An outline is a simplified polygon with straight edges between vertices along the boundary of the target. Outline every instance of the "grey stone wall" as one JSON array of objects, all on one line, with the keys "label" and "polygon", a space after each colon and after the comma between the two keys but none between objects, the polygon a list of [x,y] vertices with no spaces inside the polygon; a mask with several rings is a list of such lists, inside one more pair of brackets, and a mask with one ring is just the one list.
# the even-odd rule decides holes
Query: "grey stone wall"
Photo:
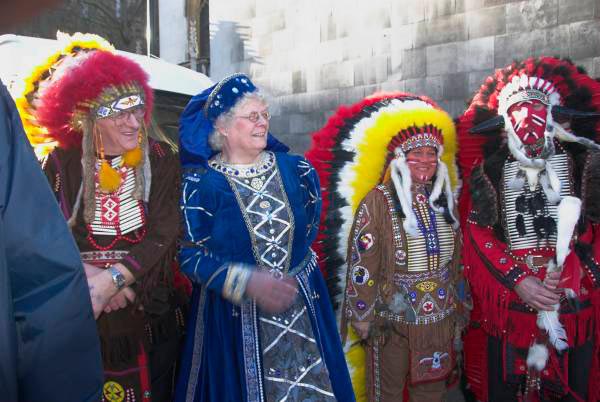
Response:
[{"label": "grey stone wall", "polygon": [[516,59],[540,55],[568,57],[586,68],[592,76],[600,76],[600,0],[288,0],[210,0],[211,40],[211,77],[215,80],[235,71],[247,72],[259,85],[272,95],[272,131],[299,153],[305,151],[310,143],[309,134],[322,126],[338,105],[352,103],[378,90],[403,90],[431,96],[455,117],[463,111],[467,100],[490,73]]}]

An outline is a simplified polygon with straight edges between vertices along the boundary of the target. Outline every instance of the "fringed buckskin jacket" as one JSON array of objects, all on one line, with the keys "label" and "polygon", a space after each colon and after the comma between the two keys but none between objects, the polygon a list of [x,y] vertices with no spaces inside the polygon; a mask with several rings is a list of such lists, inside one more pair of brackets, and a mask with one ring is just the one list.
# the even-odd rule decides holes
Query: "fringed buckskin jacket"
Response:
[{"label": "fringed buckskin jacket", "polygon": [[[97,321],[105,372],[124,373],[128,370],[133,374],[119,385],[129,394],[128,388],[136,395],[142,395],[149,390],[150,382],[145,382],[138,372],[147,366],[140,358],[155,346],[182,335],[185,320],[182,309],[186,303],[186,293],[175,283],[179,277],[176,266],[177,240],[180,232],[179,197],[180,170],[178,157],[165,143],[149,140],[149,157],[152,176],[149,201],[145,203],[127,196],[132,185],[134,170],[130,167],[125,174],[122,187],[111,201],[104,202],[96,195],[96,208],[94,221],[87,225],[83,218],[83,207],[79,209],[72,231],[83,261],[103,268],[119,262],[126,266],[137,280],[131,288],[136,292],[136,301],[119,310],[101,314]],[[45,160],[44,170],[66,218],[70,218],[82,179],[81,150],[56,148]],[[114,219],[120,221],[115,225],[104,225],[102,221]],[[110,160],[115,167],[119,164],[116,157]]]},{"label": "fringed buckskin jacket", "polygon": [[403,228],[404,217],[392,182],[378,185],[366,195],[356,212],[348,243],[348,276],[341,322],[342,338],[346,338],[347,325],[351,322],[372,322],[371,335],[384,341],[393,334],[394,326],[406,325],[409,340],[410,356],[410,380],[412,384],[442,380],[451,374],[456,362],[453,344],[457,313],[462,311],[462,304],[457,296],[457,284],[462,276],[459,272],[460,231],[453,229],[442,214],[429,207],[428,190],[425,186],[413,186],[413,209],[422,229],[417,236],[409,236]]}]

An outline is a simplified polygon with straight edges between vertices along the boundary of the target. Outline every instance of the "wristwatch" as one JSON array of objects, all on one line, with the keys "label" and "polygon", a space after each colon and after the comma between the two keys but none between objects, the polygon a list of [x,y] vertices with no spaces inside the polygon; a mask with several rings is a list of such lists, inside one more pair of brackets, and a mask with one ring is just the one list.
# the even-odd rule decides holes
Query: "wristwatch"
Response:
[{"label": "wristwatch", "polygon": [[116,267],[112,266],[108,269],[111,275],[113,283],[117,289],[117,290],[121,290],[125,285],[126,280],[124,276]]}]

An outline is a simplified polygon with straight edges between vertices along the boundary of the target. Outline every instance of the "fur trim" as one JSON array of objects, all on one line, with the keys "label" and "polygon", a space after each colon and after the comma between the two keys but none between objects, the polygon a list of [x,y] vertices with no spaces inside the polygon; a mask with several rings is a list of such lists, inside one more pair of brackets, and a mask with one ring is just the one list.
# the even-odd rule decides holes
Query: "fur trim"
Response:
[{"label": "fur trim", "polygon": [[121,183],[121,177],[120,173],[115,170],[106,160],[101,160],[100,167],[98,173],[98,185],[102,192],[109,193],[113,193],[120,187]]},{"label": "fur trim", "polygon": [[470,183],[472,202],[470,214],[470,219],[482,226],[494,226],[498,221],[498,203],[496,191],[486,174],[482,165],[473,170],[471,177],[471,183]]},{"label": "fur trim", "polygon": [[[431,208],[440,213],[447,213],[450,217],[453,228],[458,229],[459,225],[459,221],[454,215],[454,210],[455,206],[454,201],[454,195],[452,191],[447,165],[439,158],[438,161],[436,176],[432,191],[429,198],[429,203]],[[437,202],[443,190],[447,204],[446,208],[437,205]]]},{"label": "fur trim", "polygon": [[397,158],[392,161],[391,168],[391,177],[401,206],[405,217],[403,224],[403,226],[407,234],[413,237],[416,237],[420,234],[417,226],[417,220],[412,207],[412,193],[411,189],[412,185],[411,173],[407,164],[404,153],[401,149],[396,148]]},{"label": "fur trim", "polygon": [[533,344],[529,349],[527,358],[526,362],[528,367],[535,368],[540,373],[545,367],[547,363],[549,355],[549,352],[546,346],[541,344]]}]

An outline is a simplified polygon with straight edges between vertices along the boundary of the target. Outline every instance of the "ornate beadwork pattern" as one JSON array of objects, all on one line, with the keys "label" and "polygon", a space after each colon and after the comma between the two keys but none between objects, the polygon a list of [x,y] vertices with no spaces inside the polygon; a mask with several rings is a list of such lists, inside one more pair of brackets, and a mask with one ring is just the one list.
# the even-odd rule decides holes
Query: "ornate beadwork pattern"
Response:
[{"label": "ornate beadwork pattern", "polygon": [[[431,215],[435,216],[436,231],[427,232],[427,238],[421,234],[416,237],[407,237],[408,257],[408,271],[413,272],[425,270],[435,270],[449,262],[453,258],[454,242],[454,233],[451,227],[439,213],[431,211]],[[428,252],[429,242],[433,243],[433,248],[438,250],[432,253]],[[415,215],[419,216],[420,212],[416,211]]]},{"label": "ornate beadwork pattern", "polygon": [[[519,250],[540,247],[554,247],[556,243],[556,233],[551,234],[548,240],[541,240],[536,234],[533,223],[534,217],[529,214],[520,214],[516,209],[517,199],[526,192],[529,192],[528,183],[526,182],[523,189],[516,190],[511,188],[510,183],[517,174],[519,170],[519,162],[515,161],[507,161],[504,165],[501,190],[503,203],[502,212],[507,243],[511,250]],[[564,197],[573,193],[573,185],[571,181],[572,171],[569,156],[565,153],[560,153],[550,157],[547,161],[553,168],[561,182],[561,188],[560,195]],[[539,193],[543,199],[543,204],[544,213],[549,217],[557,221],[557,206],[550,203],[540,189],[541,185],[538,182],[535,191]],[[522,216],[523,225],[527,230],[525,235],[521,236],[517,227],[516,220],[518,214]]]},{"label": "ornate beadwork pattern", "polygon": [[[367,204],[362,204],[357,212],[355,220],[358,224],[356,225],[352,234],[351,260],[349,264],[346,292],[347,305],[346,306],[346,315],[349,317],[353,316],[356,320],[364,320],[375,309],[375,303],[367,304],[364,300],[360,299],[356,300],[359,295],[356,286],[363,286],[368,279],[369,274],[367,269],[363,265],[361,253],[369,251],[361,249],[359,240],[368,229],[371,222],[371,215]],[[356,280],[360,276],[363,280]]]},{"label": "ornate beadwork pattern", "polygon": [[[259,159],[256,163],[244,165],[242,164],[231,164],[227,163],[222,160],[222,155],[218,154],[209,160],[209,166],[227,176],[230,176],[238,178],[255,178],[262,175],[271,169],[275,163],[275,156],[273,152],[269,151],[265,151],[260,155]],[[262,184],[259,179],[251,181],[252,186],[256,188],[260,188]]]},{"label": "ornate beadwork pattern", "polygon": [[379,340],[376,336],[373,340],[372,352],[373,354],[373,366],[374,376],[373,380],[374,384],[374,388],[373,392],[374,392],[375,402],[380,402],[381,398],[381,380],[380,375],[381,377],[380,368],[380,349]]},{"label": "ornate beadwork pattern", "polygon": [[[145,214],[142,201],[133,199],[133,192],[135,184],[135,169],[121,166],[123,157],[119,156],[110,161],[113,168],[120,172],[123,178],[121,186],[117,192],[113,194],[103,194],[96,188],[96,203],[94,219],[89,226],[90,233],[94,235],[99,235],[114,236],[123,235],[134,231],[144,226],[145,220]],[[96,179],[96,187],[99,186]]]},{"label": "ornate beadwork pattern", "polygon": [[254,178],[260,180],[260,186],[254,186],[250,178],[241,178],[225,175],[235,195],[251,237],[254,256],[258,265],[266,269],[276,276],[280,276],[289,270],[291,248],[293,241],[294,221],[290,206],[276,165],[272,164],[271,170],[267,171],[261,176]]},{"label": "ornate beadwork pattern", "polygon": [[[393,198],[387,187],[384,185],[379,185],[375,188],[380,191],[385,197],[388,210],[392,223],[394,245],[396,250],[402,250],[404,249],[402,237],[401,233],[402,233],[400,222],[398,218],[398,214],[395,207],[395,203]],[[396,265],[402,265],[406,264],[406,255],[404,255],[404,258],[396,259]]]},{"label": "ornate beadwork pattern", "polygon": [[99,250],[94,251],[80,252],[81,260],[84,262],[106,265],[106,264],[110,265],[120,261],[128,255],[129,251],[123,250],[109,250],[105,251]]},{"label": "ornate beadwork pattern", "polygon": [[257,311],[255,302],[251,300],[244,302],[241,306],[241,319],[242,339],[246,377],[246,389],[248,402],[265,402],[262,379],[261,355],[258,333]]},{"label": "ornate beadwork pattern", "polygon": [[387,310],[378,311],[377,314],[382,317],[392,321],[410,324],[423,325],[441,321],[455,311],[456,307],[455,300],[455,289],[451,282],[450,273],[451,265],[449,264],[444,267],[433,271],[399,272],[394,273],[393,281],[394,285],[407,295],[409,306],[413,313],[411,319],[407,319],[407,313],[401,314],[396,314]]}]

